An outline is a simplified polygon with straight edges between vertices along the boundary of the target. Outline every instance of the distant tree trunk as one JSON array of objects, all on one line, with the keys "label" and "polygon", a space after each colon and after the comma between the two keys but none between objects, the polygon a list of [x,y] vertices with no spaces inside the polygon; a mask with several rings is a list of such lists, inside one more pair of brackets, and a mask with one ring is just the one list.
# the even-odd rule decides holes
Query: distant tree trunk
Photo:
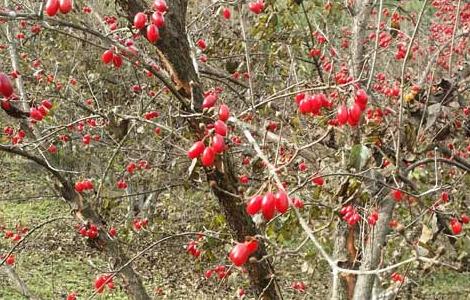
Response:
[{"label": "distant tree trunk", "polygon": [[[186,23],[187,0],[176,0],[168,2],[169,8],[168,12],[165,16],[165,26],[160,33],[160,39],[156,44],[162,65],[170,75],[181,96],[192,100],[194,109],[200,112],[203,99],[203,89],[193,61],[185,27]],[[259,233],[250,216],[246,213],[242,202],[239,198],[231,195],[238,195],[238,181],[235,177],[234,168],[229,156],[225,155],[224,159],[217,160],[215,169],[206,168],[207,179],[212,190],[221,206],[229,226],[239,241],[243,241],[246,236],[254,236]],[[257,263],[248,263],[247,267],[251,283],[257,295],[262,295],[262,299],[280,299],[281,295],[278,285],[275,279],[272,267],[267,259]],[[146,1],[138,0],[115,0],[126,11],[128,20],[132,23],[135,14],[147,10]],[[204,120],[193,120],[190,125],[194,131],[194,137],[203,135],[198,125]],[[265,247],[261,245],[260,250],[255,254],[258,259],[266,254]]]}]

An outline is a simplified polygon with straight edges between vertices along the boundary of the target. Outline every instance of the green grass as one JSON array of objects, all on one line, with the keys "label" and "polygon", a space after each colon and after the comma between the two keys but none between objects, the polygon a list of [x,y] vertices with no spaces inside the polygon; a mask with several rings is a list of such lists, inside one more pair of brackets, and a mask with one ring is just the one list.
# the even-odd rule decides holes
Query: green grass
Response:
[{"label": "green grass", "polygon": [[[69,222],[60,221],[41,228],[30,237],[24,248],[15,253],[16,260],[15,269],[21,279],[25,281],[30,290],[36,295],[44,299],[60,299],[70,291],[77,292],[81,300],[89,297],[93,292],[93,282],[99,271],[91,266],[106,270],[107,265],[104,261],[92,253],[88,253],[83,245],[79,245],[75,251],[74,244],[78,241],[73,239],[74,235]],[[16,223],[20,223],[24,226],[32,227],[54,216],[60,216],[67,215],[68,207],[65,203],[58,200],[46,200],[18,203],[4,202],[0,204],[0,223],[4,224],[9,228],[13,228]],[[0,299],[24,299],[8,280],[0,280]],[[124,293],[117,288],[111,293],[106,293],[96,299],[127,299]],[[8,250],[10,245],[0,239],[0,249]]]}]

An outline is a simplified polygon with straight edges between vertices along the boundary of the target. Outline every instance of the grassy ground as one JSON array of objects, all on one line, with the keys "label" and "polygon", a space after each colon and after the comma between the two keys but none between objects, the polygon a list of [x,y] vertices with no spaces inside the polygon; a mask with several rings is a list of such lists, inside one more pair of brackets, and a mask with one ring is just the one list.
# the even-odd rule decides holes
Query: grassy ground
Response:
[{"label": "grassy ground", "polygon": [[[104,270],[108,269],[107,263],[84,244],[83,240],[74,232],[73,221],[60,221],[45,226],[36,232],[17,252],[15,268],[20,277],[25,281],[32,291],[43,299],[63,299],[67,292],[74,291],[80,295],[80,299],[85,299],[92,295],[94,278]],[[188,299],[189,294],[193,299],[234,299],[237,287],[246,285],[246,280],[238,274],[233,274],[228,283],[220,285],[217,281],[205,281],[202,277],[203,272],[213,263],[205,261],[197,262],[183,253],[182,245],[185,241],[175,241],[164,245],[138,261],[135,268],[143,278],[148,290],[153,291],[157,288],[162,288],[164,295],[154,297],[160,299]],[[321,264],[309,266],[314,269],[308,273],[292,261],[285,260],[281,266],[276,262],[281,273],[281,284],[285,292],[286,299],[325,299],[329,289],[328,272]],[[470,274],[457,274],[442,270],[419,279],[418,287],[414,287],[409,293],[402,294],[398,299],[443,299],[448,300],[459,299],[470,299]],[[22,203],[0,202],[0,223],[11,227],[18,223],[31,227],[55,216],[68,214],[67,204],[57,200],[36,200]],[[7,280],[0,275],[0,299],[23,299]],[[296,294],[289,288],[292,278],[302,278],[309,286],[306,294]],[[117,287],[113,292],[102,295],[96,299],[127,299],[120,286],[121,281],[117,280]],[[0,248],[7,249],[11,246],[0,239]],[[152,240],[152,236],[148,236],[147,242]],[[146,246],[142,244],[138,248]]]}]

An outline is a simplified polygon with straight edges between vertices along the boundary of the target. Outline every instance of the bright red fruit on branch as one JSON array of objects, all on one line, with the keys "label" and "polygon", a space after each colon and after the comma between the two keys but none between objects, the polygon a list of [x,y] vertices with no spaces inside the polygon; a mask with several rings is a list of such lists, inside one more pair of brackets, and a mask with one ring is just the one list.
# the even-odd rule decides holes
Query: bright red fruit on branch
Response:
[{"label": "bright red fruit on branch", "polygon": [[108,64],[112,62],[114,55],[112,50],[107,50],[102,54],[101,59],[104,62],[102,63]]},{"label": "bright red fruit on branch", "polygon": [[289,199],[287,195],[284,191],[278,191],[275,195],[275,205],[276,209],[279,213],[283,214],[288,211],[289,205]]},{"label": "bright red fruit on branch", "polygon": [[246,210],[249,215],[254,215],[260,212],[262,204],[263,198],[263,196],[259,195],[252,197],[249,201],[246,206]]},{"label": "bright red fruit on branch", "polygon": [[134,27],[139,30],[144,28],[147,22],[147,16],[146,14],[142,12],[138,12],[134,17],[133,24],[134,22]]},{"label": "bright red fruit on branch", "polygon": [[347,123],[349,118],[349,112],[347,106],[343,104],[338,109],[337,116],[337,120],[339,124],[339,125],[343,125]]},{"label": "bright red fruit on branch", "polygon": [[168,9],[168,7],[165,0],[155,0],[153,4],[154,8],[161,13],[165,13]]},{"label": "bright red fruit on branch", "polygon": [[264,1],[262,0],[256,0],[258,1],[248,3],[248,6],[249,10],[256,14],[259,14],[264,10],[265,6]]},{"label": "bright red fruit on branch", "polygon": [[460,223],[457,219],[453,218],[450,220],[450,224],[452,231],[453,234],[456,235],[460,234],[462,231],[462,223]]},{"label": "bright red fruit on branch", "polygon": [[156,25],[159,29],[164,27],[165,25],[165,21],[164,17],[162,13],[158,11],[155,11],[151,16],[151,20],[152,24]]},{"label": "bright red fruit on branch", "polygon": [[193,144],[189,150],[188,149],[187,156],[191,159],[193,159],[199,157],[203,152],[205,148],[205,146],[203,142],[202,141],[198,141]]},{"label": "bright red fruit on branch", "polygon": [[213,149],[216,153],[222,153],[225,149],[225,144],[224,137],[219,134],[216,133],[213,137],[212,139],[212,143],[211,145]]},{"label": "bright red fruit on branch", "polygon": [[12,266],[10,265],[14,265],[15,261],[15,257],[14,256],[10,254],[6,259],[5,262],[6,264]]},{"label": "bright red fruit on branch", "polygon": [[211,93],[204,98],[202,106],[204,108],[210,108],[214,106],[218,98],[217,95]]},{"label": "bright red fruit on branch", "polygon": [[47,15],[51,17],[56,15],[59,10],[60,6],[59,5],[59,0],[47,0],[45,7],[45,11]]},{"label": "bright red fruit on branch", "polygon": [[398,202],[400,202],[402,199],[402,192],[399,190],[396,189],[392,191],[391,195],[394,200]]},{"label": "bright red fruit on branch", "polygon": [[230,114],[230,110],[228,106],[224,104],[223,104],[221,105],[220,105],[218,114],[219,116],[219,120],[223,121],[221,122],[226,122],[229,118]]},{"label": "bright red fruit on branch", "polygon": [[73,293],[69,293],[66,298],[66,300],[77,300],[77,296],[75,292],[71,292]]},{"label": "bright red fruit on branch", "polygon": [[[13,93],[13,88],[10,80],[6,74],[4,73],[0,73],[0,92],[5,98],[9,98]],[[3,108],[6,110],[8,109]]]},{"label": "bright red fruit on branch", "polygon": [[73,0],[59,0],[59,8],[61,13],[66,14],[73,10]]},{"label": "bright red fruit on branch", "polygon": [[215,160],[216,156],[216,151],[212,148],[214,147],[206,147],[203,152],[201,158],[201,162],[204,167],[207,167],[212,166]]},{"label": "bright red fruit on branch", "polygon": [[267,192],[262,199],[261,206],[261,211],[265,220],[269,221],[270,220],[274,217],[276,210],[276,203],[274,195],[270,192]]},{"label": "bright red fruit on branch", "polygon": [[233,247],[229,254],[229,257],[233,264],[238,267],[244,265],[247,261],[250,254],[247,246],[246,243],[238,243],[237,245]]},{"label": "bright red fruit on branch", "polygon": [[71,292],[73,293],[69,293],[66,298],[66,300],[77,300],[77,296],[75,292]]},{"label": "bright red fruit on branch", "polygon": [[147,26],[147,30],[146,35],[147,39],[152,43],[154,43],[159,40],[160,36],[158,27],[154,24],[151,24]]},{"label": "bright red fruit on branch", "polygon": [[227,20],[231,18],[231,12],[229,8],[223,8],[222,10],[222,14],[223,18]]},{"label": "bright red fruit on branch", "polygon": [[216,133],[222,136],[226,136],[227,134],[227,126],[223,121],[219,120],[217,120],[214,124],[214,129]]}]

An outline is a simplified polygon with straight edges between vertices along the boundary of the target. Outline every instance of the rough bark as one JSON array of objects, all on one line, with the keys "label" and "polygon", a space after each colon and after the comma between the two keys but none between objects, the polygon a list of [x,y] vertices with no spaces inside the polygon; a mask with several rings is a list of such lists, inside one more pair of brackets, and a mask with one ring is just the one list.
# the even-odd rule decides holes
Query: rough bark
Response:
[{"label": "rough bark", "polygon": [[[389,224],[395,204],[393,200],[387,197],[381,201],[378,213],[379,213],[379,219],[373,229],[369,234],[368,240],[365,248],[363,252],[363,258],[360,270],[373,270],[377,268],[379,264],[382,250],[385,244],[386,236],[389,230]],[[359,275],[357,278],[354,294],[354,299],[358,300],[367,299],[371,299],[372,295],[372,291],[376,275]]]},{"label": "rough bark", "polygon": [[[192,105],[196,111],[201,111],[203,97],[202,86],[194,65],[185,27],[185,19],[188,0],[175,0],[168,3],[169,9],[165,17],[165,26],[160,32],[160,39],[155,45],[164,69],[169,73],[181,96],[193,100]],[[206,168],[207,179],[223,211],[228,224],[238,240],[242,241],[249,236],[254,236],[259,233],[250,217],[246,212],[238,196],[238,180],[234,177],[235,172],[229,156],[225,154],[224,159],[217,160],[215,168]],[[247,267],[251,284],[256,294],[265,299],[281,299],[281,294],[277,282],[274,278],[273,270],[268,260],[257,263],[248,263]],[[140,0],[115,0],[127,16],[127,18],[131,23],[136,13],[147,10],[146,2]],[[198,125],[204,120],[192,120],[190,125],[194,131],[195,138],[204,135]],[[260,250],[254,255],[259,258],[266,254],[265,248],[262,244]]]}]

